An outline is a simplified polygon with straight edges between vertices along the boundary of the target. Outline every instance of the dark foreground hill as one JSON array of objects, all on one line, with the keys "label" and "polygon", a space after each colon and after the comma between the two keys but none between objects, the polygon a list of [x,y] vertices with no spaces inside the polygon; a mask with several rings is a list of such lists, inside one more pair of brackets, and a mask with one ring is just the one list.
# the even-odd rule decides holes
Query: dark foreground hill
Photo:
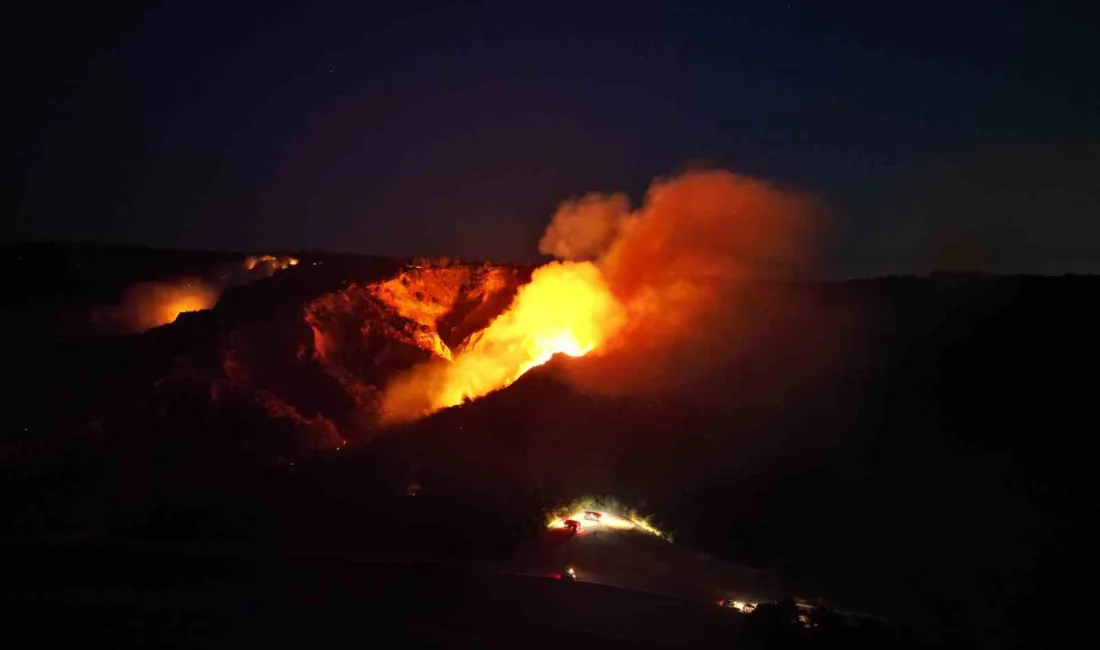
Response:
[{"label": "dark foreground hill", "polygon": [[[408,261],[299,253],[302,264],[255,283],[229,288],[214,308],[136,335],[60,339],[46,326],[52,315],[125,289],[118,273],[90,287],[51,276],[32,292],[34,277],[8,273],[4,280],[24,287],[6,294],[9,396],[0,459],[4,487],[0,523],[6,537],[222,543],[226,540],[404,550],[469,557],[508,557],[538,534],[544,509],[584,494],[605,494],[642,507],[676,535],[677,544],[772,572],[817,596],[912,624],[930,639],[995,645],[1055,644],[1085,612],[1069,595],[1096,575],[1092,523],[1099,512],[1089,453],[1100,318],[1092,306],[1100,279],[939,275],[819,284],[761,284],[746,293],[745,354],[690,390],[602,394],[579,390],[568,378],[584,360],[555,360],[500,392],[396,429],[377,422],[378,391],[392,373],[458,345],[502,310],[530,270],[477,264],[418,269]],[[135,281],[157,276],[140,262]],[[370,289],[390,281],[389,294]]]}]

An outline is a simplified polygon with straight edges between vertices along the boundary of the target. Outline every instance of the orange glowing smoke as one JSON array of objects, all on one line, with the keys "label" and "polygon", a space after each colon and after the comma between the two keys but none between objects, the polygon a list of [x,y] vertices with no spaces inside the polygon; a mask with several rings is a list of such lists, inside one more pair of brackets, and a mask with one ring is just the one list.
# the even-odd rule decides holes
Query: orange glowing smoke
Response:
[{"label": "orange glowing smoke", "polygon": [[531,283],[521,288],[509,309],[462,347],[449,363],[441,359],[413,369],[387,386],[383,408],[386,421],[409,420],[483,395],[506,386],[558,353],[581,357],[600,347],[616,362],[602,365],[600,384],[622,383],[639,376],[648,384],[670,375],[669,370],[711,364],[718,351],[737,345],[730,326],[736,321],[738,292],[746,278],[796,276],[802,262],[813,205],[804,197],[777,189],[766,183],[720,170],[690,172],[653,183],[642,206],[632,212],[625,194],[594,194],[561,204],[539,245],[541,252],[571,261],[549,263],[533,272]]},{"label": "orange glowing smoke", "polygon": [[153,282],[136,284],[127,291],[114,316],[117,321],[124,323],[133,331],[141,331],[174,322],[181,313],[198,311],[211,308],[216,304],[221,292],[219,288],[210,285],[199,279],[191,278],[173,282]]},{"label": "orange glowing smoke", "polygon": [[272,275],[277,271],[298,265],[299,259],[288,256],[261,255],[247,257],[243,263],[237,262],[225,265],[217,278],[184,277],[180,279],[138,283],[128,288],[118,304],[102,307],[93,311],[92,318],[96,328],[106,333],[138,332],[174,322],[181,313],[199,311],[212,308],[218,301],[226,287],[244,284]]},{"label": "orange glowing smoke", "polygon": [[655,526],[651,517],[612,498],[585,496],[547,512],[546,525],[552,529],[561,529],[566,527],[565,521],[576,521],[580,531],[605,530],[641,530],[671,542],[672,534],[668,531],[662,531]]},{"label": "orange glowing smoke", "polygon": [[627,325],[590,363],[570,366],[569,377],[582,389],[601,392],[685,390],[697,395],[701,388],[730,390],[726,370],[749,347],[769,344],[754,322],[751,287],[762,279],[798,278],[806,274],[816,231],[824,223],[818,204],[807,196],[723,170],[701,170],[653,182],[642,205],[632,211],[624,194],[591,194],[579,200],[561,204],[540,243],[540,251],[560,257],[579,256],[594,258],[607,284],[628,313]]},{"label": "orange glowing smoke", "polygon": [[[640,530],[664,539],[669,540],[668,534],[656,528],[646,518],[635,518],[630,516],[622,517],[607,511],[594,511],[590,509],[576,511],[568,515],[552,520],[547,527],[553,529],[564,529],[567,521],[574,521],[578,523],[578,528],[583,531],[600,530]],[[598,519],[594,519],[587,514],[593,512],[598,515]]]},{"label": "orange glowing smoke", "polygon": [[554,262],[535,270],[530,283],[520,288],[511,306],[455,354],[452,362],[441,361],[421,366],[398,378],[387,387],[384,405],[385,418],[390,421],[408,420],[479,397],[510,384],[530,369],[546,362],[554,355],[560,353],[575,357],[584,355],[601,345],[623,325],[626,317],[622,307],[612,294],[595,265],[587,262]]}]

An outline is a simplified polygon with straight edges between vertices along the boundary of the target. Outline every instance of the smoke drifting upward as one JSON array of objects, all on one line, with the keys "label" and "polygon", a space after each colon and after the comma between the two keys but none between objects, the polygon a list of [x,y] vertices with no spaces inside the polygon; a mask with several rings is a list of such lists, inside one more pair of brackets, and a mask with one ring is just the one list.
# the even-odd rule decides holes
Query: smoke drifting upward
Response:
[{"label": "smoke drifting upward", "polygon": [[786,277],[801,271],[813,213],[811,201],[799,195],[783,192],[759,180],[737,176],[724,170],[691,172],[654,183],[648,190],[644,205],[632,212],[625,194],[590,194],[578,200],[565,201],[556,211],[540,243],[540,251],[562,259],[595,259],[609,278],[619,280],[621,290],[667,285],[671,278],[708,283],[716,277]]},{"label": "smoke drifting upward", "polygon": [[[653,182],[640,208],[628,212],[625,196],[591,195],[580,201],[564,203],[554,215],[539,248],[560,254],[580,251],[593,255],[606,283],[627,312],[626,323],[591,362],[582,364],[578,372],[583,383],[605,390],[666,387],[705,378],[761,334],[746,331],[754,307],[741,300],[748,286],[760,280],[800,277],[805,270],[814,232],[816,207],[808,197],[781,190],[765,182],[720,170],[690,172]],[[597,234],[610,231],[617,233],[595,250]]]},{"label": "smoke drifting upward", "polygon": [[600,256],[619,235],[621,226],[625,223],[630,211],[629,199],[623,194],[606,195],[591,193],[580,199],[567,201],[559,206],[539,244],[540,253],[566,260],[591,260]]},{"label": "smoke drifting upward", "polygon": [[507,386],[532,367],[543,364],[555,354],[596,357],[591,363],[579,364],[578,381],[603,390],[630,390],[637,387],[658,388],[706,374],[746,340],[737,332],[738,291],[749,278],[797,276],[803,267],[814,206],[806,198],[781,191],[765,183],[718,170],[692,172],[653,183],[642,206],[633,212],[624,194],[592,194],[560,205],[540,242],[539,249],[563,259],[535,270],[531,282],[520,290],[511,306],[448,361],[440,360],[416,368],[392,381],[385,391],[383,422],[415,418]]}]

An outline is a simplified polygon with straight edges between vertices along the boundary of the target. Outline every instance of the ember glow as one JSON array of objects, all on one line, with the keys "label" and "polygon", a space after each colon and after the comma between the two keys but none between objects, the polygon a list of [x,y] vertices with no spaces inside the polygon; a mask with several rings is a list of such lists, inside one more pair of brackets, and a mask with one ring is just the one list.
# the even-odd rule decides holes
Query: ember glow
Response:
[{"label": "ember glow", "polygon": [[487,327],[469,340],[453,356],[453,362],[422,365],[394,381],[387,389],[384,411],[390,421],[407,420],[479,397],[510,384],[532,368],[545,363],[557,353],[578,357],[587,354],[601,345],[624,324],[626,316],[622,305],[615,299],[596,266],[587,262],[554,262],[535,270],[530,283],[520,288],[510,307]]}]

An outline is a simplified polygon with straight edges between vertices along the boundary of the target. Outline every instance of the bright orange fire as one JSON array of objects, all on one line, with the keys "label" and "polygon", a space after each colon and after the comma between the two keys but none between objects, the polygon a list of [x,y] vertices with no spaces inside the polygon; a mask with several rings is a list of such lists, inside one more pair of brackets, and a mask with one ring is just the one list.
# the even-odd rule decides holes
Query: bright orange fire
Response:
[{"label": "bright orange fire", "polygon": [[201,287],[191,290],[185,290],[160,307],[160,311],[164,322],[174,322],[182,313],[199,311],[209,309],[217,300],[216,294]]},{"label": "bright orange fire", "polygon": [[535,270],[529,283],[520,288],[511,306],[487,327],[453,355],[453,362],[421,366],[395,381],[388,389],[384,409],[386,419],[393,421],[412,419],[443,408],[458,405],[509,385],[532,368],[545,363],[557,353],[578,357],[587,354],[604,343],[622,327],[626,318],[625,309],[612,294],[597,267],[590,262],[553,262]]}]

